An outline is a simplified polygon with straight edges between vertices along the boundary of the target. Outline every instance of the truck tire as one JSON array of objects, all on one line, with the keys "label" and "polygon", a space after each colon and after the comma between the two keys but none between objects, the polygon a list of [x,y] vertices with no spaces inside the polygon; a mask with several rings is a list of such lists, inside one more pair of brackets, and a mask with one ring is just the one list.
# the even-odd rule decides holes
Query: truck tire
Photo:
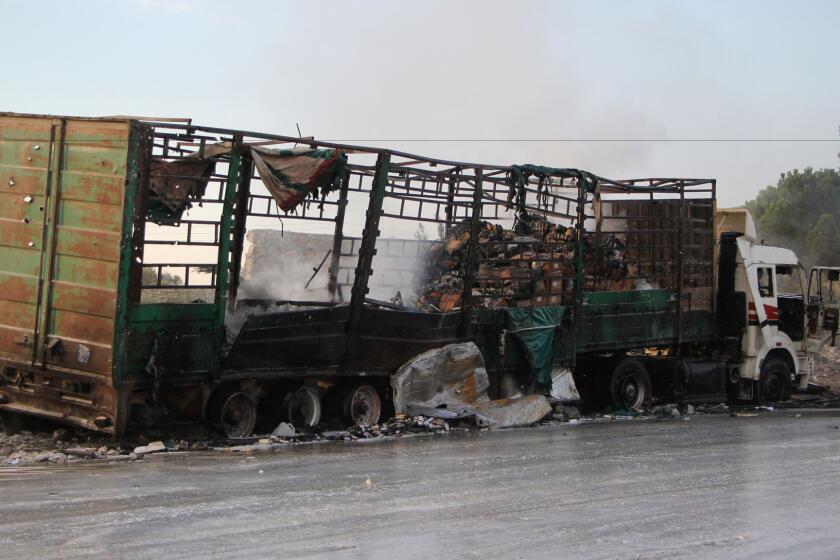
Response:
[{"label": "truck tire", "polygon": [[320,423],[322,411],[321,396],[319,392],[315,387],[305,385],[298,388],[295,392],[290,395],[286,404],[286,418],[295,428],[306,427],[312,427],[316,426]]},{"label": "truck tire", "polygon": [[378,423],[380,419],[382,408],[382,404],[381,399],[376,389],[372,385],[366,384],[351,387],[344,399],[343,408],[345,419],[353,425],[374,425]]},{"label": "truck tire", "polygon": [[757,394],[759,403],[764,404],[774,403],[790,399],[791,389],[791,373],[787,364],[784,360],[777,358],[771,358],[762,365],[758,386]]},{"label": "truck tire", "polygon": [[235,392],[227,397],[224,401],[221,407],[219,420],[223,430],[227,437],[232,438],[244,438],[250,436],[256,424],[257,410],[256,402],[252,396],[244,392]]},{"label": "truck tire", "polygon": [[610,384],[610,393],[614,407],[636,410],[641,410],[650,404],[652,397],[652,389],[649,375],[642,361],[632,358],[627,358],[618,363],[612,374]]}]

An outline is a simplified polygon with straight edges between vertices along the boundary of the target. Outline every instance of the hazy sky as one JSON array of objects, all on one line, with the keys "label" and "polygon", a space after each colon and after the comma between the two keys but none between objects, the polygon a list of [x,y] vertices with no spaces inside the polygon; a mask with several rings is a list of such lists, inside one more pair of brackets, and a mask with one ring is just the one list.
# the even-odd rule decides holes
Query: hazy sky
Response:
[{"label": "hazy sky", "polygon": [[695,176],[718,178],[720,205],[738,205],[790,168],[838,166],[839,142],[447,142],[443,139],[837,139],[840,122],[840,1],[577,1],[322,2],[160,0],[43,2],[0,0],[0,48],[5,55],[0,80],[0,110],[92,116],[114,114],[193,117],[197,123],[295,135],[295,123],[315,138],[367,141],[430,155],[500,164],[531,163],[584,168],[608,177]]}]

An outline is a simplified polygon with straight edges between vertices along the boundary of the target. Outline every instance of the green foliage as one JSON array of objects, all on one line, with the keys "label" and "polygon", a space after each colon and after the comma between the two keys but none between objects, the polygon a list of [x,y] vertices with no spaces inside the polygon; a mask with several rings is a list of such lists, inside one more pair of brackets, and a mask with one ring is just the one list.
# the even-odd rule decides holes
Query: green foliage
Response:
[{"label": "green foliage", "polygon": [[808,167],[803,172],[796,170],[783,174],[775,186],[770,186],[760,191],[755,200],[748,202],[747,206],[755,219],[759,237],[769,243],[793,249],[805,264],[840,265],[840,186],[840,173],[833,169],[814,170]]},{"label": "green foliage", "polygon": [[[183,285],[183,279],[178,275],[163,271],[161,275],[161,286]],[[157,273],[156,269],[150,268],[143,268],[142,273],[142,284],[148,286],[155,285],[157,282]]]}]

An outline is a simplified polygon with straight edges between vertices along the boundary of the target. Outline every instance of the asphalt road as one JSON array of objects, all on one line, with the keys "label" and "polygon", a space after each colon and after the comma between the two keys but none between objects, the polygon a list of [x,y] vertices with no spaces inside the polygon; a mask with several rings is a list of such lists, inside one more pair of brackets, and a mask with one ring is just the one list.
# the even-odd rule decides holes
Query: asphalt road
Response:
[{"label": "asphalt road", "polygon": [[754,417],[707,416],[668,420],[626,421],[343,444],[298,445],[276,453],[249,458],[224,454],[152,456],[139,463],[0,468],[0,557],[20,560],[50,558],[233,558],[388,559],[602,558],[607,559],[697,558],[839,558],[840,552],[840,413],[776,412]]}]

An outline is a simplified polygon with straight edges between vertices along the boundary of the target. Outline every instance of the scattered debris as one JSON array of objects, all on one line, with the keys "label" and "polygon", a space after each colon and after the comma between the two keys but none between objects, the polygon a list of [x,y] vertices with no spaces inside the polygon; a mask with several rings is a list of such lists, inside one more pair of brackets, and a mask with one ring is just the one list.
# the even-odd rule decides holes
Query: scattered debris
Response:
[{"label": "scattered debris", "polygon": [[538,422],[550,414],[553,410],[547,398],[542,395],[529,395],[514,399],[503,399],[476,403],[475,408],[476,417],[481,425],[500,428],[529,425]]},{"label": "scattered debris", "polygon": [[391,377],[391,385],[394,391],[394,404],[396,412],[406,414],[408,406],[437,408],[444,406],[448,408],[470,405],[476,402],[489,400],[487,396],[489,380],[481,352],[473,342],[468,342],[449,345],[422,353],[402,365]]},{"label": "scattered debris", "polygon": [[76,447],[74,448],[69,448],[65,449],[65,454],[83,458],[95,458],[97,454],[96,449],[91,447]]},{"label": "scattered debris", "polygon": [[414,417],[394,418],[384,423],[371,426],[367,425],[360,425],[354,426],[347,430],[342,438],[346,440],[364,439],[422,433],[448,432],[450,428],[448,423],[444,419],[421,416],[412,416]]},{"label": "scattered debris", "polygon": [[57,443],[60,442],[69,441],[71,436],[69,430],[65,428],[59,428],[54,430],[52,434],[52,440]]},{"label": "scattered debris", "polygon": [[136,455],[141,456],[146,454],[164,451],[168,451],[166,445],[161,441],[154,441],[144,446],[139,446],[134,449],[133,452]]},{"label": "scattered debris", "polygon": [[294,437],[296,433],[295,427],[286,422],[281,422],[273,431],[271,435],[275,437],[279,437],[283,438]]},{"label": "scattered debris", "polygon": [[554,399],[561,402],[576,402],[582,400],[576,386],[574,380],[571,370],[567,368],[554,368],[551,373],[551,389],[550,396]]},{"label": "scattered debris", "polygon": [[474,416],[480,426],[508,427],[532,424],[541,420],[553,411],[547,398],[542,395],[529,395],[517,398],[490,400],[487,395],[489,380],[481,352],[472,341],[447,346],[422,353],[399,368],[391,378],[391,384],[394,391],[394,405],[398,414],[417,414],[421,412],[429,416],[452,419]]}]

